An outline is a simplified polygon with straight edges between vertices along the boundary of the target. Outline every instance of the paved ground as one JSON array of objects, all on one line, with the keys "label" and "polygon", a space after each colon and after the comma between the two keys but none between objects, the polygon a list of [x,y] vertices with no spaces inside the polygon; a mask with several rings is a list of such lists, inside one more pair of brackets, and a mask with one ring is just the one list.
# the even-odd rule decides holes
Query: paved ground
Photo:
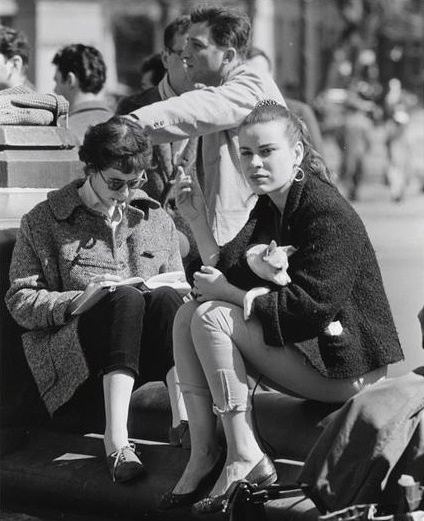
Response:
[{"label": "paved ground", "polygon": [[417,313],[424,305],[424,194],[412,194],[403,202],[399,204],[390,202],[384,187],[379,186],[369,187],[367,194],[363,201],[355,204],[356,209],[364,220],[379,260],[387,293],[401,342],[406,358],[405,362],[394,365],[391,369],[391,375],[401,374],[419,365],[424,365],[424,352],[421,346],[421,337]]},{"label": "paved ground", "polygon": [[[365,180],[359,192],[358,202],[354,203],[355,208],[364,220],[379,260],[387,293],[401,342],[406,358],[405,362],[392,366],[389,374],[398,375],[424,363],[424,352],[421,346],[421,335],[417,315],[418,311],[424,306],[424,193],[421,189],[424,185],[424,110],[419,110],[412,115],[411,123],[407,130],[407,138],[414,152],[408,160],[409,168],[409,183],[405,199],[399,203],[391,203],[388,187],[384,184],[385,171],[387,167],[387,157],[384,142],[384,128],[375,127],[371,151],[366,160],[366,171]],[[340,152],[331,140],[327,139],[325,143],[326,160],[330,168],[337,173],[340,162]]]}]

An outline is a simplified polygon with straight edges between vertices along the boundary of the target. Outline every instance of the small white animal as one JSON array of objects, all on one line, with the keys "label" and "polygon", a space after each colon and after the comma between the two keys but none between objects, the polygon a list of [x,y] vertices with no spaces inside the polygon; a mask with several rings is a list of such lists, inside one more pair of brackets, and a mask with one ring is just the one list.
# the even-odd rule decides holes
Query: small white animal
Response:
[{"label": "small white animal", "polygon": [[[251,246],[246,252],[246,256],[247,262],[251,270],[258,276],[267,281],[272,282],[280,286],[286,286],[291,280],[287,272],[288,264],[288,257],[297,250],[292,246],[277,246],[275,240],[272,240],[269,245],[263,244],[256,244]],[[248,320],[251,316],[254,298],[268,293],[272,290],[266,286],[261,286],[253,288],[247,292],[243,299],[244,315],[244,319]]]},{"label": "small white animal", "polygon": [[[256,244],[250,247],[246,252],[246,256],[247,262],[251,270],[265,281],[268,281],[280,286],[286,286],[291,280],[287,272],[288,266],[288,257],[298,250],[292,246],[277,246],[276,242],[272,240],[269,245],[263,244]],[[265,286],[261,286],[253,288],[247,292],[243,299],[244,315],[244,319],[248,320],[252,314],[253,302],[256,297],[269,293],[271,289]],[[325,335],[336,336],[341,335],[343,331],[343,327],[339,321],[331,322],[323,331]]]}]

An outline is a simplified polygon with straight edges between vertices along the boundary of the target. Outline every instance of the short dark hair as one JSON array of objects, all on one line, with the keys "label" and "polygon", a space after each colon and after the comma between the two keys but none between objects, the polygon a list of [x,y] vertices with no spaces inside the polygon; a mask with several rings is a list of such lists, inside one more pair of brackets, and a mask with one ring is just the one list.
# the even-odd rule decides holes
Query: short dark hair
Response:
[{"label": "short dark hair", "polygon": [[212,36],[216,44],[223,47],[234,47],[242,58],[245,58],[250,45],[251,29],[251,25],[247,14],[235,10],[222,7],[199,7],[191,12],[190,16],[192,24],[197,23],[205,23],[210,27]]},{"label": "short dark hair", "polygon": [[84,140],[79,150],[79,159],[86,164],[86,175],[92,172],[111,168],[115,168],[126,174],[151,168],[152,148],[151,139],[146,131],[136,122],[122,116],[114,116],[108,120],[90,127],[85,134]]},{"label": "short dark hair", "polygon": [[185,15],[178,17],[166,26],[164,33],[163,41],[165,49],[172,51],[173,49],[174,39],[175,35],[179,34],[182,35],[187,34],[191,24],[191,20],[189,15]]},{"label": "short dark hair", "polygon": [[157,85],[165,75],[166,71],[165,67],[164,67],[160,53],[156,53],[145,58],[142,62],[140,69],[140,76],[147,72],[152,71],[152,84]]},{"label": "short dark hair", "polygon": [[106,80],[106,66],[102,54],[96,48],[80,44],[73,44],[64,47],[55,54],[52,63],[56,65],[63,78],[66,78],[70,72],[75,74],[79,82],[80,87],[82,92],[89,92],[97,94],[102,88]]},{"label": "short dark hair", "polygon": [[8,60],[15,56],[20,56],[24,65],[28,64],[30,52],[30,47],[26,35],[22,32],[0,24],[0,53],[4,55]]}]

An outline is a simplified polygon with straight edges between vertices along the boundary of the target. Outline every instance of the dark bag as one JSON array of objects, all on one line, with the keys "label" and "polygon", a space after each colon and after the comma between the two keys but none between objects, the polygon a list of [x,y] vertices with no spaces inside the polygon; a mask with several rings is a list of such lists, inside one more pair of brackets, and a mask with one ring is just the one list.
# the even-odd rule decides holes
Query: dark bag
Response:
[{"label": "dark bag", "polygon": [[266,521],[267,519],[265,508],[265,504],[269,501],[275,499],[298,497],[305,497],[305,490],[297,485],[284,485],[274,484],[264,489],[259,489],[255,486],[245,481],[240,481],[232,492],[224,509],[224,519],[230,521]]},{"label": "dark bag", "polygon": [[[420,367],[402,376],[377,383],[350,399],[334,416],[321,435],[308,456],[298,478],[300,482],[310,486],[309,495],[321,512],[333,512],[353,505],[374,503],[384,506],[390,506],[395,510],[407,512],[418,507],[406,505],[404,498],[405,490],[397,482],[402,475],[410,475],[415,482],[424,484],[424,367]],[[419,508],[423,508],[424,499]]]}]

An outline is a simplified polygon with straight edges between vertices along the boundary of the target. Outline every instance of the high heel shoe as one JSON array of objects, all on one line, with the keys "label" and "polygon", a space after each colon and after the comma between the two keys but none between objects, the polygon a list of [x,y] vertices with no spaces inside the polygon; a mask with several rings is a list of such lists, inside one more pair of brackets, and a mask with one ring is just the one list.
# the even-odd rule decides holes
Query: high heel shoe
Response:
[{"label": "high heel shoe", "polygon": [[158,508],[161,510],[167,510],[191,506],[202,497],[206,490],[214,484],[218,478],[223,466],[225,458],[225,453],[222,449],[216,462],[210,471],[206,475],[201,478],[197,487],[193,491],[181,494],[177,494],[170,491],[164,494],[162,497]]},{"label": "high heel shoe", "polygon": [[[259,489],[265,488],[275,482],[278,477],[274,464],[266,454],[263,457],[247,475],[242,481],[246,481],[252,485],[254,485]],[[199,515],[210,514],[224,511],[229,498],[238,482],[233,482],[229,487],[225,493],[218,496],[212,496],[206,497],[196,503],[192,507],[192,512]]]}]

